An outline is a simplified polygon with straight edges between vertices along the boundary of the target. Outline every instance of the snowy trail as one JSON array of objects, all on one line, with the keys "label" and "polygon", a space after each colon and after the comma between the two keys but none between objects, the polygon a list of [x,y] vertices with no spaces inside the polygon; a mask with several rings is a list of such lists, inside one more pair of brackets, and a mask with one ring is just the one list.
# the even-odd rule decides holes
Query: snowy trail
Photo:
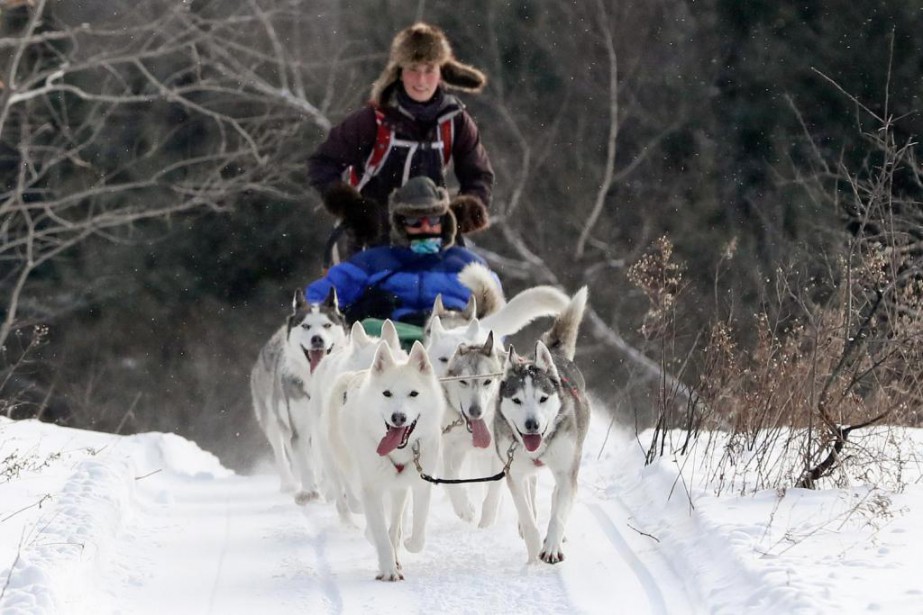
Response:
[{"label": "snowy trail", "polygon": [[[180,477],[163,472],[138,482],[134,506],[99,582],[120,613],[277,613],[444,612],[546,613],[551,612],[606,613],[614,611],[659,615],[690,612],[686,595],[650,539],[630,530],[628,514],[616,501],[598,499],[589,488],[576,504],[569,525],[565,563],[525,565],[525,547],[517,532],[514,509],[507,493],[496,525],[483,531],[456,518],[443,491],[435,490],[427,546],[421,554],[405,554],[402,560],[407,581],[391,584],[375,581],[375,553],[363,534],[361,516],[356,529],[342,526],[331,505],[317,503],[297,508],[289,496],[278,493],[275,475]],[[547,508],[551,485],[549,476],[539,482],[540,509]]]}]

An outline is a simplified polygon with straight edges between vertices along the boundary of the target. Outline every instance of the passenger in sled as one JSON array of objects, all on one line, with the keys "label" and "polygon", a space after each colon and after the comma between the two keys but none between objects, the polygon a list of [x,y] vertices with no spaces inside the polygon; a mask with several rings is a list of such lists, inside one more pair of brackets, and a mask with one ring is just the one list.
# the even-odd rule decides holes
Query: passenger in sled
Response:
[{"label": "passenger in sled", "polygon": [[[425,176],[444,188],[447,169],[450,165],[458,182],[457,194],[449,202],[457,227],[456,245],[465,245],[460,236],[487,228],[494,174],[476,124],[462,102],[450,90],[480,92],[487,81],[482,72],[457,60],[444,33],[437,27],[419,22],[400,31],[393,40],[387,65],[372,86],[369,102],[332,128],[326,139],[308,159],[308,180],[321,195],[325,207],[339,222],[325,254],[345,259],[363,248],[389,244],[390,237],[388,203],[389,196],[412,177]],[[337,258],[328,258],[324,266],[330,266]]]},{"label": "passenger in sled", "polygon": [[381,320],[388,318],[396,322],[403,342],[408,343],[422,338],[423,325],[429,316],[437,296],[441,294],[444,307],[450,310],[464,310],[472,292],[459,281],[458,275],[464,267],[472,263],[487,264],[482,258],[470,250],[455,245],[457,226],[447,191],[426,177],[415,177],[393,193],[389,200],[390,236],[392,245],[369,248],[330,268],[323,277],[307,286],[306,295],[309,302],[320,302],[326,298],[331,288],[335,288],[341,309],[350,323],[361,319],[368,333],[379,334]]}]

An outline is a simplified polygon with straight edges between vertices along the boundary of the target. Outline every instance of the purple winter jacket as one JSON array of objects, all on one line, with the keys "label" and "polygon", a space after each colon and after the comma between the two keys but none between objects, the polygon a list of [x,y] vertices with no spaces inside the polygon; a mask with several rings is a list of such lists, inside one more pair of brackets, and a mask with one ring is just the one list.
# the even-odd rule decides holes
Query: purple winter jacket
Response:
[{"label": "purple winter jacket", "polygon": [[[438,127],[441,119],[451,117],[453,129],[451,162],[459,187],[458,193],[478,198],[486,206],[490,205],[494,175],[487,153],[481,142],[476,124],[456,97],[440,89],[431,102],[411,110],[399,102],[398,88],[403,87],[398,81],[387,88],[382,95],[382,102],[377,108],[383,112],[385,125],[394,129],[391,151],[382,162],[378,172],[359,190],[364,197],[378,204],[382,230],[388,228],[387,204],[390,193],[412,177],[425,174],[441,187],[446,185]],[[308,176],[310,184],[322,194],[335,184],[342,181],[350,165],[361,176],[376,140],[378,128],[375,116],[376,103],[369,103],[346,118],[331,130],[327,138],[308,159]]]}]

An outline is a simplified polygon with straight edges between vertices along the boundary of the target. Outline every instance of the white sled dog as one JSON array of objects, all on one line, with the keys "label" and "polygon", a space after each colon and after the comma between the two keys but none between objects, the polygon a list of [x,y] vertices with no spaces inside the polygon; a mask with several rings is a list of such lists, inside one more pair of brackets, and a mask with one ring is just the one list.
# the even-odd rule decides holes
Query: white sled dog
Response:
[{"label": "white sled dog", "polygon": [[[385,320],[381,329],[381,338],[368,335],[359,321],[353,323],[347,341],[336,349],[319,365],[311,381],[308,415],[297,415],[295,421],[296,429],[304,422],[311,421],[318,425],[320,434],[326,434],[332,385],[340,375],[347,372],[367,369],[371,366],[380,340],[385,341],[396,357],[406,360],[407,355],[401,348],[398,334],[392,320]],[[336,506],[342,520],[350,524],[349,511],[361,512],[358,502],[339,473],[327,437],[318,437],[312,451],[316,455],[318,479],[327,500],[336,502]],[[295,498],[299,504],[305,503]]]},{"label": "white sled dog", "polygon": [[471,263],[463,268],[458,277],[461,284],[470,290],[471,294],[465,308],[461,311],[448,309],[444,305],[441,295],[437,296],[427,322],[424,327],[424,338],[429,335],[432,321],[436,317],[440,318],[443,328],[450,329],[467,325],[475,318],[481,318],[499,311],[506,303],[499,281],[489,269],[479,263]]},{"label": "white sled dog", "polygon": [[301,289],[295,291],[292,314],[263,347],[251,372],[250,385],[255,415],[272,448],[283,491],[300,490],[303,498],[317,497],[316,485],[310,472],[295,474],[305,463],[295,459],[296,451],[308,451],[311,443],[301,441],[310,439],[312,434],[294,428],[293,416],[306,412],[309,384],[313,374],[322,360],[336,347],[343,344],[346,338],[345,319],[339,310],[335,290],[331,289],[326,299],[319,304],[308,304]]},{"label": "white sled dog", "polygon": [[[442,297],[437,297],[433,312],[424,329],[424,338],[427,351],[440,377],[444,375],[449,359],[457,346],[462,343],[484,343],[491,330],[498,341],[504,337],[516,333],[538,318],[545,316],[557,316],[569,305],[570,297],[552,286],[537,286],[523,290],[506,303],[500,294],[495,295],[487,302],[500,307],[482,318],[473,316],[465,320],[464,316],[472,311],[477,314],[477,306],[472,307],[477,293],[473,291],[469,306],[464,313],[449,314],[447,322],[454,326],[446,327],[439,312]],[[476,274],[478,269],[486,270],[482,265],[469,265],[459,275]],[[481,288],[483,293],[490,294],[490,286],[485,283]],[[493,286],[494,292],[499,293],[499,289]]]},{"label": "white sled dog", "polygon": [[[540,559],[552,565],[563,560],[562,545],[566,523],[575,498],[583,444],[587,433],[590,415],[583,377],[573,363],[577,333],[586,305],[587,291],[585,286],[575,294],[570,304],[536,345],[534,360],[526,360],[518,356],[511,346],[505,365],[505,373],[501,382],[495,421],[496,449],[499,456],[505,460],[511,446],[514,456],[506,479],[517,510],[520,530],[526,544],[529,563]],[[547,467],[553,475],[555,483],[547,532],[543,544],[536,520],[535,494],[536,474],[543,467]]]},{"label": "white sled dog", "polygon": [[[423,472],[432,475],[438,462],[443,404],[441,389],[432,366],[422,345],[415,341],[406,361],[395,360],[387,342],[379,342],[371,367],[367,370],[342,374],[333,385],[330,397],[327,438],[340,472],[359,495],[367,522],[366,532],[378,554],[378,580],[393,581],[404,579],[399,561],[402,542],[402,522],[409,492],[413,490],[413,521],[411,537],[402,545],[413,553],[423,549],[431,496],[431,485],[419,476],[417,463]],[[391,499],[390,523],[386,523],[385,499]]]},{"label": "white sled dog", "polygon": [[[459,479],[466,460],[470,462],[468,472],[474,477],[489,477],[499,472],[502,466],[493,449],[493,425],[497,396],[505,355],[500,347],[494,343],[493,333],[489,333],[484,344],[460,344],[450,358],[442,385],[446,400],[446,413],[443,422],[443,465],[446,479]],[[469,487],[458,484],[447,484],[446,489],[455,512],[464,521],[474,521],[475,511],[469,497]],[[484,528],[493,524],[498,510],[501,483],[497,480],[486,483],[486,492],[481,509],[479,527]]]}]

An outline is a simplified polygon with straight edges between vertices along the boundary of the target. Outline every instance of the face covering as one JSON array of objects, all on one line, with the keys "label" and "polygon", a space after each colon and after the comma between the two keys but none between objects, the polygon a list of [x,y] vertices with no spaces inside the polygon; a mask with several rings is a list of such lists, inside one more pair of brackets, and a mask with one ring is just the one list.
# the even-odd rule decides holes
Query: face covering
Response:
[{"label": "face covering", "polygon": [[427,238],[410,240],[410,249],[417,254],[437,254],[440,250],[442,243],[442,239],[439,237],[431,237]]}]

